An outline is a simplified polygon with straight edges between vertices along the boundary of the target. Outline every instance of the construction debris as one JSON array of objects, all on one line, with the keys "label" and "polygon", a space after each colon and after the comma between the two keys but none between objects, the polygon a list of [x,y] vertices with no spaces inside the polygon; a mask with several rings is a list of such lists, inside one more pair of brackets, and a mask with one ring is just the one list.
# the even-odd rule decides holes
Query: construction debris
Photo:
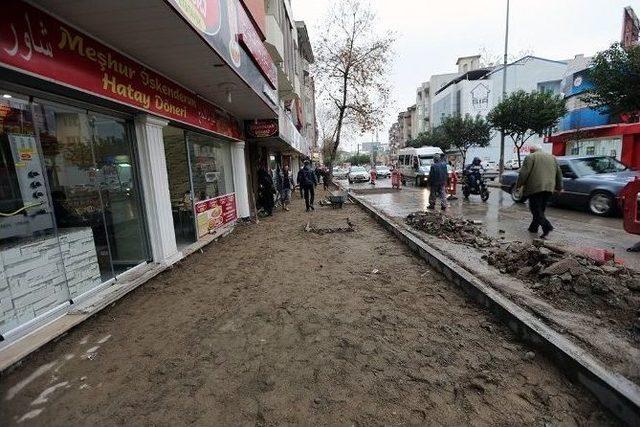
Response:
[{"label": "construction debris", "polygon": [[534,292],[559,307],[576,311],[598,312],[613,324],[617,323],[640,338],[640,273],[617,264],[614,260],[606,261],[590,257],[588,253],[581,253],[577,250],[570,252],[566,249],[552,245],[543,240],[536,240],[532,243],[508,242],[488,236],[483,232],[480,221],[472,221],[457,217],[453,217],[437,212],[417,212],[407,216],[406,223],[416,229],[445,240],[466,245],[484,252],[483,258],[503,274],[514,276],[529,284]]},{"label": "construction debris", "polygon": [[476,221],[468,220],[458,217],[453,217],[437,212],[416,212],[407,216],[406,223],[416,229],[445,240],[461,243],[477,248],[488,248],[498,245],[493,239],[485,235],[481,229],[482,221]]},{"label": "construction debris", "polygon": [[349,218],[346,219],[347,227],[343,227],[321,228],[312,226],[310,222],[307,223],[305,227],[305,231],[321,235],[339,233],[347,233],[355,231],[355,224],[351,222]]},{"label": "construction debris", "polygon": [[589,257],[571,253],[539,241],[534,244],[516,242],[489,249],[483,258],[502,273],[515,276],[531,284],[533,290],[555,303],[581,310],[606,310],[608,319],[615,319],[631,326],[640,307],[640,274],[612,261],[600,265]]}]

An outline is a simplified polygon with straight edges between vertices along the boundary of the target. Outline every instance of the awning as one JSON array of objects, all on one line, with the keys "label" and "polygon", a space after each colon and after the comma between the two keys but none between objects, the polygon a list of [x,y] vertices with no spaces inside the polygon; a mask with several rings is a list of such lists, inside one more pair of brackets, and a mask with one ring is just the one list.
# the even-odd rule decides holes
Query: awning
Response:
[{"label": "awning", "polygon": [[277,109],[267,81],[242,49],[243,65],[252,71],[240,75],[237,68],[232,68],[173,6],[163,0],[36,0],[32,4],[55,16],[62,21],[95,38],[165,76],[241,119],[264,119],[277,117]]}]

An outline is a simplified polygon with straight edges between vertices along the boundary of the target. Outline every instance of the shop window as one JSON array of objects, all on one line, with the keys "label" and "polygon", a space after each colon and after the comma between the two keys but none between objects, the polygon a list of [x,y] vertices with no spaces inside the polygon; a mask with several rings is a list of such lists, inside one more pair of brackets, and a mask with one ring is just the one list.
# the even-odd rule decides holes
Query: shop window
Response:
[{"label": "shop window", "polygon": [[595,155],[595,146],[588,146],[590,147],[586,147],[586,155]]},{"label": "shop window", "polygon": [[211,137],[195,133],[188,132],[187,137],[189,144],[193,193],[196,202],[215,198],[226,194],[233,193],[233,178],[231,170],[231,157],[230,146],[228,142]]},{"label": "shop window", "polygon": [[0,101],[0,333],[4,333],[53,309],[70,299],[65,272],[65,264],[72,261],[68,258],[64,263],[59,239],[55,229],[52,203],[44,170],[31,107],[26,97],[0,90],[2,97]]},{"label": "shop window", "polygon": [[90,114],[82,110],[77,110],[64,106],[47,104],[36,107],[41,113],[40,139],[42,143],[47,174],[51,187],[56,221],[61,237],[68,236],[80,242],[76,248],[78,263],[68,268],[69,288],[72,296],[78,296],[123,272],[148,260],[148,251],[134,157],[127,124],[109,117]]},{"label": "shop window", "polygon": [[176,241],[179,247],[188,245],[196,241],[196,235],[194,223],[194,208],[193,203],[194,199],[191,186],[190,172],[185,133],[183,130],[172,126],[167,126],[163,128],[163,137],[172,210],[174,229],[176,237]]}]

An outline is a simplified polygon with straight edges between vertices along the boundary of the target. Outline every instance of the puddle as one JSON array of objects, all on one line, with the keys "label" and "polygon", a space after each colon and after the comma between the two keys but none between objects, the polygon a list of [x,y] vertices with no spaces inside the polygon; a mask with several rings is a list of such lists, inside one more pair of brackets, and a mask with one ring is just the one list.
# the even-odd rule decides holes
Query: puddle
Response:
[{"label": "puddle", "polygon": [[42,408],[38,408],[40,409],[35,409],[26,413],[19,419],[18,419],[17,423],[21,423],[28,420],[32,419],[36,417],[45,409]]},{"label": "puddle", "polygon": [[14,398],[17,394],[32,382],[47,372],[51,369],[56,365],[57,361],[55,361],[41,366],[35,371],[26,378],[14,386],[10,388],[8,392],[5,399],[10,400]]},{"label": "puddle", "polygon": [[46,403],[48,400],[50,395],[54,393],[58,389],[66,387],[68,385],[68,381],[64,381],[54,385],[44,390],[31,404],[33,406]]},{"label": "puddle", "polygon": [[113,335],[109,334],[97,341],[98,344],[103,344],[107,342],[112,336]]}]

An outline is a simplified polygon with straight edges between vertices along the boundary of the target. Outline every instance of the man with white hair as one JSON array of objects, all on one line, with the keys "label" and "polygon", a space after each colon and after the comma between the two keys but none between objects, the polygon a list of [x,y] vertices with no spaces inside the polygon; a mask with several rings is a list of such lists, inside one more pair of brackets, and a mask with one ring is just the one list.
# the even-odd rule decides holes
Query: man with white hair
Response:
[{"label": "man with white hair", "polygon": [[545,239],[554,228],[546,217],[545,212],[548,204],[554,191],[558,192],[562,191],[562,172],[555,157],[542,151],[540,146],[533,146],[530,150],[531,154],[524,159],[515,188],[523,188],[523,195],[529,199],[529,206],[533,219],[528,230],[532,233],[537,233],[540,227],[542,227],[542,233],[541,238]]}]

